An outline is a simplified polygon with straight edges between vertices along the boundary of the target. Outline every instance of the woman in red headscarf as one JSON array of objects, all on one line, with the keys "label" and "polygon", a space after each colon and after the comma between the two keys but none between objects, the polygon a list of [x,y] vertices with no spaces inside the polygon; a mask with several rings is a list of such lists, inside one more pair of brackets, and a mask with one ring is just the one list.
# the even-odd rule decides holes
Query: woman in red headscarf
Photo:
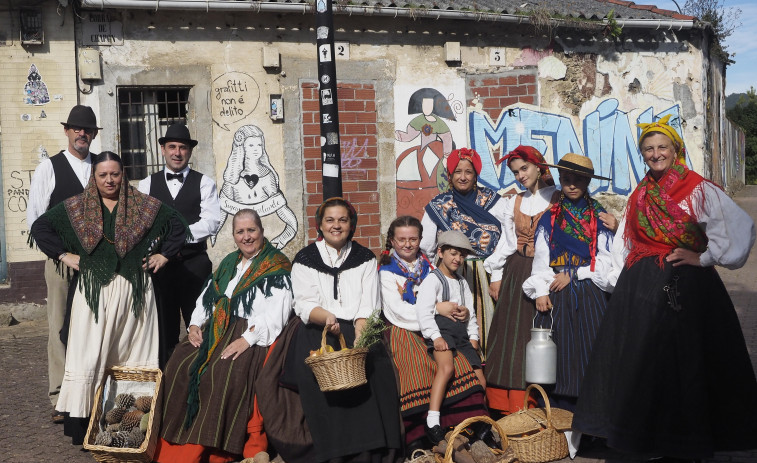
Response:
[{"label": "woman in red headscarf", "polygon": [[521,145],[501,158],[497,163],[505,162],[525,191],[503,200],[505,207],[505,221],[500,240],[493,254],[484,261],[484,267],[491,276],[489,293],[497,302],[491,323],[489,340],[487,344],[485,370],[487,382],[487,395],[490,407],[503,413],[510,413],[520,410],[524,404],[526,383],[524,378],[525,360],[525,349],[535,312],[534,302],[523,293],[522,284],[531,274],[534,252],[534,234],[540,218],[560,197],[543,155],[534,147]]},{"label": "woman in red headscarf", "polygon": [[449,230],[457,230],[463,232],[468,238],[474,251],[468,258],[462,272],[468,282],[474,297],[475,313],[479,322],[481,333],[481,349],[486,349],[486,336],[494,308],[494,303],[488,293],[489,282],[482,262],[493,253],[500,239],[502,226],[505,220],[505,201],[501,201],[498,193],[488,188],[477,185],[477,179],[480,174],[482,165],[481,158],[475,150],[467,148],[461,148],[452,151],[447,160],[447,168],[450,180],[450,189],[434,197],[425,208],[425,212],[421,222],[424,232],[420,248],[432,261],[436,250],[437,233]]}]

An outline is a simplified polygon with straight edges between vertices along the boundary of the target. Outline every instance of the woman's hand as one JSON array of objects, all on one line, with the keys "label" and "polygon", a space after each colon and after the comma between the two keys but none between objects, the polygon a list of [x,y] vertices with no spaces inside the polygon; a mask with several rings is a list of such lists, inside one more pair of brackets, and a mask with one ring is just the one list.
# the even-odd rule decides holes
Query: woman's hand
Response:
[{"label": "woman's hand", "polygon": [[561,272],[554,275],[554,279],[549,288],[551,291],[558,292],[560,291],[570,284],[572,278],[569,272]]},{"label": "woman's hand", "polygon": [[165,266],[169,259],[161,254],[153,254],[143,259],[143,269],[148,272],[157,273],[161,268]]},{"label": "woman's hand", "polygon": [[666,258],[666,262],[671,262],[674,267],[684,265],[689,265],[694,266],[701,267],[700,258],[701,253],[698,253],[694,251],[681,248],[675,248]]},{"label": "woman's hand", "polygon": [[612,214],[605,212],[599,212],[598,217],[605,227],[612,231],[613,233],[617,231],[618,225],[619,223],[616,217]]},{"label": "woman's hand", "polygon": [[456,309],[452,312],[453,318],[457,321],[466,321],[468,320],[470,316],[470,312],[468,308],[464,306],[458,305]]},{"label": "woman's hand", "polygon": [[245,339],[240,337],[231,343],[222,351],[221,355],[221,359],[226,359],[232,356],[232,360],[236,360],[240,355],[250,347],[248,343]]},{"label": "woman's hand", "polygon": [[452,319],[450,320],[457,321],[455,314],[458,308],[458,304],[450,301],[440,302],[436,303],[435,308],[438,314],[446,317]]},{"label": "woman's hand", "polygon": [[447,342],[443,339],[444,338],[440,336],[433,341],[434,346],[434,350],[440,352],[449,350],[449,348]]},{"label": "woman's hand", "polygon": [[75,269],[73,270],[79,271],[80,256],[75,254],[69,253],[65,253],[64,258],[59,260],[70,268]]},{"label": "woman's hand", "polygon": [[359,339],[366,322],[366,318],[359,318],[354,321],[355,333],[355,342]]},{"label": "woman's hand", "polygon": [[498,300],[498,296],[500,291],[501,284],[501,280],[498,281],[490,283],[488,289],[489,294],[495,302]]},{"label": "woman's hand", "polygon": [[199,347],[202,342],[202,334],[201,330],[198,326],[194,325],[190,325],[189,329],[188,338],[189,342],[195,347]]},{"label": "woman's hand", "polygon": [[336,335],[340,335],[340,325],[335,315],[329,312],[326,318],[325,325],[330,333]]},{"label": "woman's hand", "polygon": [[541,296],[537,298],[535,302],[536,304],[536,309],[540,312],[546,312],[552,309],[553,306],[549,297],[550,296],[544,295],[546,296]]}]

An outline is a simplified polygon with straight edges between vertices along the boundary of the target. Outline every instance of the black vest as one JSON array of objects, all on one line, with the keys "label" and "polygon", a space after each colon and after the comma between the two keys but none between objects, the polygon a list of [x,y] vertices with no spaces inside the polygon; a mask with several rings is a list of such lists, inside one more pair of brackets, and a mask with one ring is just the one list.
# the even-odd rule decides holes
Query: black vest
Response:
[{"label": "black vest", "polygon": [[[82,193],[84,189],[70,164],[67,160],[65,155],[61,151],[50,158],[53,169],[55,181],[55,187],[51,194],[48,209],[71,197]],[[89,157],[93,156],[90,152]]]},{"label": "black vest", "polygon": [[151,175],[151,183],[149,195],[158,199],[167,205],[177,210],[184,218],[189,225],[199,221],[201,209],[201,192],[200,187],[202,176],[199,172],[190,169],[176,198],[172,198],[165,179],[165,172],[162,170]]}]

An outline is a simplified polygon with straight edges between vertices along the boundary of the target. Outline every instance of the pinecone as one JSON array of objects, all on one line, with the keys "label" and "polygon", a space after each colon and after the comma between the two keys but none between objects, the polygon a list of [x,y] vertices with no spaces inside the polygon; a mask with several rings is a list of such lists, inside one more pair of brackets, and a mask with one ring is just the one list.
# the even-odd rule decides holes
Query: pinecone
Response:
[{"label": "pinecone", "polygon": [[127,410],[133,406],[135,402],[135,399],[133,395],[126,393],[122,393],[117,396],[115,400],[116,405],[118,408],[122,408]]},{"label": "pinecone", "polygon": [[150,412],[152,404],[152,396],[142,396],[137,398],[134,406],[139,410],[145,413]]},{"label": "pinecone", "polygon": [[142,444],[145,438],[145,433],[141,431],[138,427],[134,427],[129,433],[130,437],[130,443],[132,443],[135,445],[130,445],[130,447],[137,448]]},{"label": "pinecone", "polygon": [[106,431],[112,433],[118,432],[120,429],[120,423],[116,423],[114,424],[110,424],[106,427]]},{"label": "pinecone", "polygon": [[125,445],[127,440],[128,433],[123,431],[120,431],[112,435],[112,441],[110,446],[113,447],[117,447],[121,448],[126,446]]},{"label": "pinecone", "polygon": [[105,414],[105,419],[106,423],[111,424],[115,424],[120,422],[127,411],[123,408],[114,408]]},{"label": "pinecone", "polygon": [[110,432],[106,431],[100,431],[96,437],[95,440],[94,444],[96,445],[103,446],[111,446],[112,442],[112,436]]},{"label": "pinecone", "polygon": [[125,431],[130,431],[134,428],[139,426],[142,417],[144,413],[138,410],[134,410],[124,414],[120,424],[120,430]]}]

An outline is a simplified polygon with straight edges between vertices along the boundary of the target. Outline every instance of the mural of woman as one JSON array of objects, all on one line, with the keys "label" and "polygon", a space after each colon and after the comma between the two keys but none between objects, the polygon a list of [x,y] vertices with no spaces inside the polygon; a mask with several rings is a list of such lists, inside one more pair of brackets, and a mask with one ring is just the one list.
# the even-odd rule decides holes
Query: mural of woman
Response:
[{"label": "mural of woman", "polygon": [[[296,217],[287,204],[286,199],[279,188],[279,178],[271,163],[265,148],[264,132],[258,126],[246,125],[239,128],[234,135],[232,147],[223,176],[224,181],[219,194],[223,215],[218,231],[220,231],[229,216],[244,208],[252,208],[262,217],[275,212],[285,224],[284,230],[270,242],[280,250],[296,235],[298,225]],[[210,239],[215,245],[216,236]]]},{"label": "mural of woman", "polygon": [[[395,139],[401,142],[410,142],[420,137],[420,144],[404,150],[396,160],[398,197],[397,199],[398,215],[406,214],[419,215],[429,200],[441,191],[446,190],[448,185],[444,161],[455,147],[452,134],[445,120],[456,121],[456,117],[447,99],[435,88],[421,88],[412,94],[408,103],[408,115],[417,114],[408,124],[405,130],[395,130]],[[417,163],[411,165],[403,161],[414,155]]]}]

